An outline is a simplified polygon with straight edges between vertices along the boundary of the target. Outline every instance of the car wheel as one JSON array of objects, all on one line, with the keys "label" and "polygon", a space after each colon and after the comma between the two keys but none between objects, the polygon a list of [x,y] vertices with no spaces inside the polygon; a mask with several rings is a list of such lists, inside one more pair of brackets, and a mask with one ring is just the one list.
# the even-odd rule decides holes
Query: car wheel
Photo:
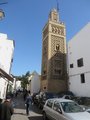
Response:
[{"label": "car wheel", "polygon": [[48,119],[45,112],[43,112],[43,120],[48,120]]}]

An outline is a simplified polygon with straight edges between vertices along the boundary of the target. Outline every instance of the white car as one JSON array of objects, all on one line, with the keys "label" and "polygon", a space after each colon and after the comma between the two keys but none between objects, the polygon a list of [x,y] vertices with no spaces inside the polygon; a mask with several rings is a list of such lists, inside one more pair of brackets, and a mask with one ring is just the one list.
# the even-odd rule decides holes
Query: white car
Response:
[{"label": "white car", "polygon": [[63,95],[63,97],[61,98],[66,99],[71,99],[71,96],[69,95]]},{"label": "white car", "polygon": [[54,98],[52,99],[48,99],[45,104],[43,110],[43,120],[48,120],[48,118],[51,120],[90,120],[90,113],[86,112],[83,108],[83,107],[80,106],[75,102],[71,100],[59,98]]},{"label": "white car", "polygon": [[85,110],[88,111],[86,112],[90,113],[90,108],[89,108]]}]

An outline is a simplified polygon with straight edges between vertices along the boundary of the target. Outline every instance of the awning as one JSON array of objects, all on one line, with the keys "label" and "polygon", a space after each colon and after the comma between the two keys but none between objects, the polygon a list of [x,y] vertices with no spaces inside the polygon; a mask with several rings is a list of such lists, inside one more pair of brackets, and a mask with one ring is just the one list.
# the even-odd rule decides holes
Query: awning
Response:
[{"label": "awning", "polygon": [[2,69],[0,67],[0,76],[7,78],[9,81],[13,81],[15,79],[12,77],[8,74]]}]

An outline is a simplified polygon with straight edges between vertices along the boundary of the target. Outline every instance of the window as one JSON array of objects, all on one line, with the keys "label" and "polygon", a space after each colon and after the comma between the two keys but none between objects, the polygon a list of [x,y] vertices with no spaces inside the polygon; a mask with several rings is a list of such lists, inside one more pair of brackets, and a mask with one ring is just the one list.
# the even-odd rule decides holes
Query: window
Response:
[{"label": "window", "polygon": [[58,102],[56,101],[55,101],[53,109],[56,111],[58,111],[60,108],[60,106]]},{"label": "window", "polygon": [[81,74],[81,83],[85,83],[85,78],[84,74]]},{"label": "window", "polygon": [[70,64],[70,68],[73,68],[73,64]]},{"label": "window", "polygon": [[60,47],[60,45],[58,43],[56,46],[56,50],[59,51]]},{"label": "window", "polygon": [[53,16],[53,18],[56,22],[57,20],[57,14],[54,13]]},{"label": "window", "polygon": [[84,111],[82,107],[77,104],[77,103],[73,101],[74,102],[61,102],[61,105],[64,111],[64,112],[68,113],[72,113],[83,112]]},{"label": "window", "polygon": [[83,65],[83,58],[81,58],[77,60],[77,65],[78,67],[82,67]]},{"label": "window", "polygon": [[46,73],[45,69],[43,72],[44,76]]}]

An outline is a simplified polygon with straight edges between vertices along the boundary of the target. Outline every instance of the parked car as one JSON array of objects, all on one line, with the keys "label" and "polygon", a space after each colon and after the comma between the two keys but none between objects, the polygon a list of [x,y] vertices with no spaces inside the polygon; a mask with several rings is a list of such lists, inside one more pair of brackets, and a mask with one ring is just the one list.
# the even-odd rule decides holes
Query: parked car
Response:
[{"label": "parked car", "polygon": [[90,108],[89,108],[85,110],[88,111],[86,112],[90,113]]},{"label": "parked car", "polygon": [[39,101],[39,108],[43,109],[43,107],[47,99],[54,98],[55,96],[55,94],[50,92],[43,92],[40,94]]},{"label": "parked car", "polygon": [[66,99],[72,99],[72,96],[70,95],[65,95],[61,98]]},{"label": "parked car", "polygon": [[90,115],[89,113],[85,111],[85,109],[75,102],[71,100],[67,99],[58,98],[54,98],[52,99],[48,99],[45,104],[43,110],[43,120],[47,120],[49,118],[51,120],[90,120]]},{"label": "parked car", "polygon": [[75,95],[70,91],[64,91],[60,92],[57,94],[59,98],[61,98],[66,95],[66,96],[70,96],[70,98],[73,98]]}]

